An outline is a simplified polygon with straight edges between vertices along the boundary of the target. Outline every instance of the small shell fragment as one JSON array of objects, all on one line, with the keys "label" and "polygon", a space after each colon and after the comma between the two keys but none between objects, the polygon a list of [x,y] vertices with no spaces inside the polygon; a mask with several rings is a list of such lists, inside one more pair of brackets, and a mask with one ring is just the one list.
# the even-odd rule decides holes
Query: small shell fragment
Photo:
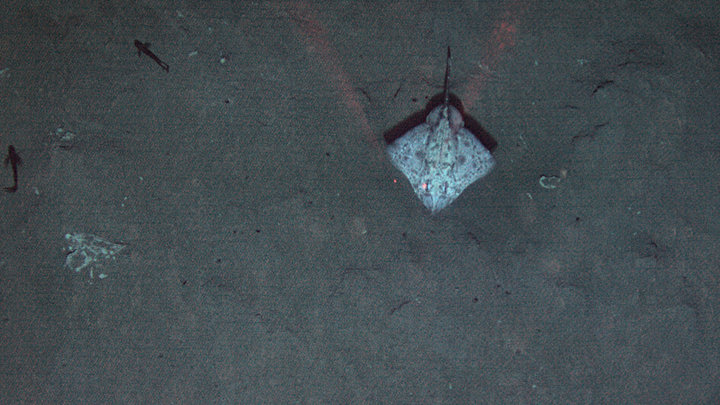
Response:
[{"label": "small shell fragment", "polygon": [[546,176],[544,175],[539,178],[539,182],[540,186],[546,189],[555,189],[559,186],[561,179],[560,177],[556,176]]}]

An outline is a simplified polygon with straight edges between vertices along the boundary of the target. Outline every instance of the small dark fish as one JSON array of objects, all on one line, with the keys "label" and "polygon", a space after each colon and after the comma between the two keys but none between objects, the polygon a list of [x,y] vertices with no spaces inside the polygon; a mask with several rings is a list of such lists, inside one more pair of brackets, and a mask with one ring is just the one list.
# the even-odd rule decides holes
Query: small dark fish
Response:
[{"label": "small dark fish", "polygon": [[156,55],[151,51],[149,49],[150,43],[143,43],[136,39],[134,42],[135,47],[138,49],[138,56],[141,56],[141,52],[145,54],[151,58],[163,69],[167,72],[169,72],[169,65],[164,62]]},{"label": "small dark fish", "polygon": [[8,163],[12,165],[14,185],[11,187],[6,187],[3,189],[7,192],[13,192],[17,191],[18,185],[18,175],[17,166],[22,164],[22,160],[16,151],[13,145],[8,145],[8,155],[4,160],[4,164],[7,168]]}]

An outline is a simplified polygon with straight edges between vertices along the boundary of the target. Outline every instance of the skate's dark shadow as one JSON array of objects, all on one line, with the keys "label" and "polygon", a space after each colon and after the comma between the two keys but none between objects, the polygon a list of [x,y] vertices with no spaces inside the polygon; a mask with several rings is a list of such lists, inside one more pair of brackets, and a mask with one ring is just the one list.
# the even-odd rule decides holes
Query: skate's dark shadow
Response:
[{"label": "skate's dark shadow", "polygon": [[[433,109],[444,103],[444,93],[439,93],[430,99],[424,110],[416,112],[387,131],[383,135],[387,144],[391,144],[410,130],[419,125],[425,122],[426,118]],[[465,114],[463,105],[459,98],[451,92],[449,95],[449,103],[461,112],[466,127],[489,151],[493,152],[499,143],[472,117]]]}]

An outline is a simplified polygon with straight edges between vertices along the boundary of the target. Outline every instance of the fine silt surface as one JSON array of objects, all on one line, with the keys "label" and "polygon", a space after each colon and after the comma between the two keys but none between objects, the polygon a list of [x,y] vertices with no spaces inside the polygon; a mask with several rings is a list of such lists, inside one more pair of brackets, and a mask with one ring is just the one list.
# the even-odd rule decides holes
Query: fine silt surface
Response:
[{"label": "fine silt surface", "polygon": [[[720,113],[720,6],[714,1],[512,1],[486,2],[223,2],[209,1],[3,2],[0,8],[0,150],[4,161],[10,144],[19,158],[17,191],[0,191],[0,403],[249,403],[720,404],[720,190]],[[452,48],[451,94],[461,102],[467,128],[490,141],[497,166],[440,212],[431,216],[384,153],[388,131],[424,115],[432,98],[442,91],[447,46]],[[0,187],[13,187],[12,158],[0,173]]]}]

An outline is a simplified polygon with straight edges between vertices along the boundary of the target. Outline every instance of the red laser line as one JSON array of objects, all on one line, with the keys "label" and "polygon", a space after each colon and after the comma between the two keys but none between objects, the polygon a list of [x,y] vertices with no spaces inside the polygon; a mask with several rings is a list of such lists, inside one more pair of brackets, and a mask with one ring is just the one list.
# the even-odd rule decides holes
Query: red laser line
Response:
[{"label": "red laser line", "polygon": [[[491,38],[485,46],[488,51],[488,55],[484,64],[489,70],[494,70],[501,56],[510,51],[516,44],[518,21],[529,6],[528,2],[518,1],[513,1],[508,4],[500,19],[495,22]],[[465,109],[470,110],[473,108],[478,97],[489,77],[485,75],[478,75],[469,80],[465,88],[463,100]]]},{"label": "red laser line", "polygon": [[366,114],[355,92],[346,72],[342,69],[339,56],[330,42],[326,31],[310,8],[306,3],[296,3],[291,12],[301,32],[307,49],[318,54],[319,65],[325,68],[327,75],[330,79],[331,86],[340,94],[341,99],[351,114],[358,119],[361,130],[369,144],[383,155],[380,145],[368,122]]}]

